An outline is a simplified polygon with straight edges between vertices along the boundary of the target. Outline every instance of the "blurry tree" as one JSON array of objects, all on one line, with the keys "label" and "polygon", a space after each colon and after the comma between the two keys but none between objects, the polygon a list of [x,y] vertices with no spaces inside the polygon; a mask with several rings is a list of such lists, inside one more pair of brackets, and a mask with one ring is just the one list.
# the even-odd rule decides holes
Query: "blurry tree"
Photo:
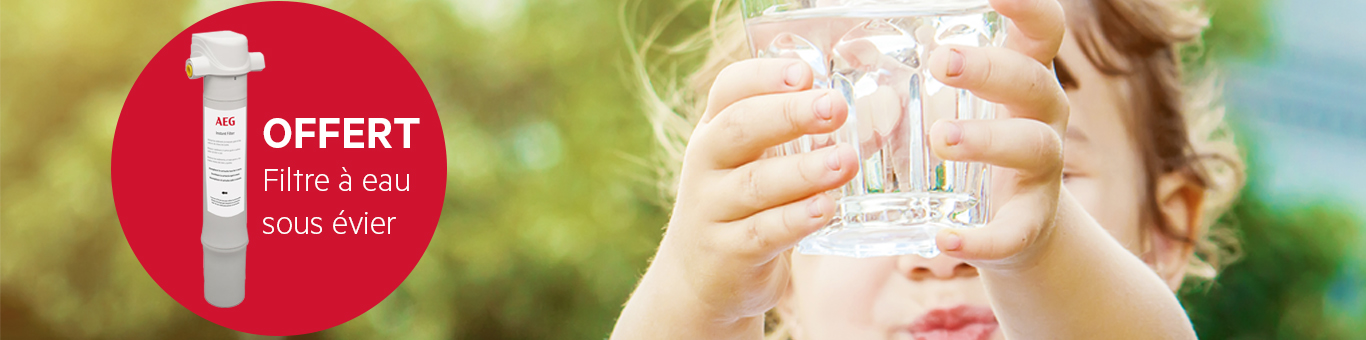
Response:
[{"label": "blurry tree", "polygon": [[1212,55],[1216,57],[1231,57],[1252,58],[1259,57],[1271,47],[1274,41],[1273,30],[1267,9],[1269,0],[1204,0],[1204,9],[1210,16],[1209,27],[1203,35],[1205,46],[1209,47]]},{"label": "blurry tree", "polygon": [[[333,338],[592,338],[604,335],[656,245],[665,216],[651,201],[653,184],[640,160],[651,150],[649,130],[624,77],[627,54],[620,26],[620,1],[552,1],[410,0],[406,1],[318,1],[370,25],[406,55],[430,89],[441,116],[449,153],[448,193],[441,224],[425,256],[405,283],[373,311],[317,336]],[[109,145],[123,98],[144,64],[166,41],[195,20],[240,3],[231,1],[127,1],[60,0],[0,2],[3,79],[0,84],[4,171],[0,175],[0,194],[4,197],[0,289],[4,336],[31,338],[218,338],[239,336],[187,312],[164,294],[143,271],[125,242],[109,199]],[[638,12],[642,21],[661,11]]]},{"label": "blurry tree", "polygon": [[[1327,196],[1316,202],[1277,202],[1291,205],[1272,204],[1275,200],[1262,194],[1257,184],[1264,182],[1253,167],[1246,193],[1223,220],[1237,226],[1244,255],[1241,260],[1224,269],[1213,283],[1186,285],[1181,298],[1201,338],[1208,339],[1359,339],[1366,335],[1366,315],[1335,309],[1329,293],[1335,277],[1346,270],[1361,275],[1363,268],[1353,267],[1352,258],[1361,256],[1359,241],[1364,224],[1360,217]],[[1245,135],[1241,138],[1255,140],[1255,136]]]},{"label": "blurry tree", "polygon": [[139,71],[160,47],[184,27],[180,19],[189,4],[179,1],[150,1],[136,2],[54,0],[50,1],[0,1],[0,121],[0,163],[4,163],[0,176],[0,242],[0,335],[9,338],[125,338],[134,336],[184,338],[194,335],[230,337],[234,334],[189,313],[173,301],[146,275],[127,245],[114,213],[109,184],[109,157],[114,128],[123,99]]}]

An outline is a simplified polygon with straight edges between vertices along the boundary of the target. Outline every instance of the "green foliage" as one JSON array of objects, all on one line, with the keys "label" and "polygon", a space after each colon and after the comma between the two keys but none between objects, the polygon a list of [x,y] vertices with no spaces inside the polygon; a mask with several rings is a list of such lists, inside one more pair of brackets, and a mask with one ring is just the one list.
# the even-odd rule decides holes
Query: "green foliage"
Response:
[{"label": "green foliage", "polygon": [[1206,0],[1206,9],[1210,17],[1210,24],[1202,37],[1206,46],[1210,47],[1212,52],[1221,56],[1256,57],[1267,51],[1273,44],[1273,29],[1267,13],[1268,0]]},{"label": "green foliage", "polygon": [[1206,15],[1210,16],[1207,28],[1202,34],[1199,43],[1186,46],[1179,51],[1187,69],[1199,74],[1208,68],[1231,59],[1250,60],[1261,60],[1274,47],[1275,41],[1274,31],[1266,9],[1270,0],[1205,0],[1199,2],[1199,10]]},{"label": "green foliage", "polygon": [[[423,78],[440,111],[449,157],[448,191],[440,225],[426,254],[405,283],[371,312],[318,336],[333,338],[591,338],[605,336],[658,241],[666,214],[653,203],[653,181],[642,162],[652,148],[650,130],[624,75],[629,56],[619,23],[620,2],[414,0],[410,1],[320,1],[367,24],[394,43]],[[4,336],[17,337],[119,338],[123,337],[216,338],[237,336],[182,309],[150,280],[127,247],[109,199],[109,149],[123,97],[148,59],[175,33],[202,17],[233,5],[220,2],[118,2],[70,0],[3,2],[3,26],[3,151],[3,272]],[[662,10],[640,12],[638,19],[648,21]]]},{"label": "green foliage", "polygon": [[0,242],[0,334],[8,338],[117,338],[137,335],[173,337],[201,334],[207,337],[233,335],[182,309],[147,276],[128,247],[114,212],[109,183],[110,145],[122,100],[141,68],[163,44],[183,28],[180,17],[190,8],[180,1],[148,1],[132,4],[104,1],[0,1],[0,121],[0,162],[4,165],[0,175]]},{"label": "green foliage", "polygon": [[1237,225],[1245,254],[1241,260],[1225,269],[1210,286],[1197,285],[1182,292],[1181,297],[1202,339],[1347,339],[1363,335],[1362,320],[1351,320],[1349,314],[1333,312],[1326,294],[1335,276],[1343,270],[1361,270],[1348,267],[1359,242],[1362,222],[1346,210],[1327,201],[1299,203],[1288,207],[1273,207],[1263,198],[1250,195],[1237,204],[1226,218]]}]

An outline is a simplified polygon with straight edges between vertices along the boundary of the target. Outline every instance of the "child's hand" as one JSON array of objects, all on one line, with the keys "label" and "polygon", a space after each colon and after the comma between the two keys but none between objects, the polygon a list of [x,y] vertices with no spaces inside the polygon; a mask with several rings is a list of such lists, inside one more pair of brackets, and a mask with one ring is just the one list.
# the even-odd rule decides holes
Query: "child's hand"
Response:
[{"label": "child's hand", "polygon": [[796,59],[752,59],[731,64],[720,73],[711,90],[708,105],[686,148],[675,209],[651,270],[664,272],[674,293],[704,305],[706,314],[726,321],[761,316],[776,304],[788,280],[789,265],[778,255],[829,221],[835,209],[834,201],[822,193],[848,182],[857,172],[856,154],[851,146],[839,144],[808,153],[761,159],[766,150],[806,134],[829,133],[843,125],[848,110],[839,93],[829,90],[811,90],[812,75],[809,66]]},{"label": "child's hand", "polygon": [[928,64],[935,78],[948,85],[969,90],[984,99],[1004,105],[1007,115],[995,120],[938,121],[931,129],[929,141],[935,153],[945,159],[982,162],[997,165],[991,199],[996,212],[984,228],[940,231],[936,239],[940,249],[977,267],[1005,338],[1018,339],[1132,338],[1137,339],[1195,339],[1195,333],[1179,302],[1164,281],[1105,230],[1062,187],[1062,144],[1070,111],[1068,100],[1052,71],[1052,62],[1064,38],[1064,14],[1057,0],[989,0],[998,13],[1013,19],[1005,48],[942,47],[932,53]]},{"label": "child's hand", "polygon": [[997,183],[992,193],[996,211],[987,227],[973,230],[943,230],[937,236],[937,244],[944,254],[966,260],[975,266],[989,268],[1008,268],[1032,265],[1041,249],[1045,249],[1054,227],[1060,199],[1062,160],[1062,137],[1065,132],[1069,114],[1069,102],[1053,72],[1053,60],[1064,37],[1064,15],[1060,4],[1053,0],[992,0],[991,4],[999,13],[1012,19],[1005,47],[942,46],[931,54],[929,65],[935,78],[948,85],[969,90],[983,99],[1003,105],[1008,113],[1000,119],[939,121],[932,126],[929,140],[933,150],[941,158],[958,161],[985,162],[999,167],[993,176]]}]

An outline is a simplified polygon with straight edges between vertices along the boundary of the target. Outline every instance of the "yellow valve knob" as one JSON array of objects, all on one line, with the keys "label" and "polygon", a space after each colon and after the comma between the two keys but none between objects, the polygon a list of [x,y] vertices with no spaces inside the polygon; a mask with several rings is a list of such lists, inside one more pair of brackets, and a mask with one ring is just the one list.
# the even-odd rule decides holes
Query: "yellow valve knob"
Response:
[{"label": "yellow valve knob", "polygon": [[187,77],[192,78],[193,78],[193,70],[192,65],[187,63],[185,69],[186,69]]}]

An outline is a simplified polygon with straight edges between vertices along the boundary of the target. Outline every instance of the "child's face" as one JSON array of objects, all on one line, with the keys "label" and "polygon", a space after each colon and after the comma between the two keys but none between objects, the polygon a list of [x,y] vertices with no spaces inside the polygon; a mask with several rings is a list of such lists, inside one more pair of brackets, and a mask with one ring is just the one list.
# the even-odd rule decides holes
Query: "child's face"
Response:
[{"label": "child's face", "polygon": [[[860,259],[831,256],[808,256],[794,253],[792,257],[792,285],[778,309],[797,339],[912,339],[911,332],[917,325],[945,315],[970,318],[975,314],[989,313],[987,295],[975,269],[958,260],[943,255],[930,260],[915,255]],[[1065,39],[1058,56],[1066,65],[1077,85],[1066,89],[1072,108],[1065,143],[1065,186],[1096,220],[1127,248],[1136,253],[1141,251],[1144,232],[1155,226],[1140,225],[1145,180],[1140,154],[1126,127],[1129,104],[1125,100],[1125,88],[1120,78],[1104,76],[1090,63],[1070,34]],[[942,339],[998,339],[1002,336],[991,327],[979,327],[947,336]]]}]

